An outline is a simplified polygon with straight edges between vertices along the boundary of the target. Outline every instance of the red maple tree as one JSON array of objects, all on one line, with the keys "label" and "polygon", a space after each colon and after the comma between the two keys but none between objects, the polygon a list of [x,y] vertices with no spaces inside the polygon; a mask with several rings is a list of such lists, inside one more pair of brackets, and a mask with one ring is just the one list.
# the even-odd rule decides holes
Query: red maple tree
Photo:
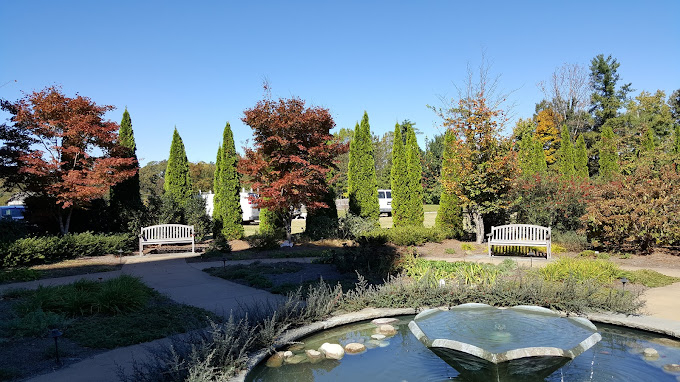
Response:
[{"label": "red maple tree", "polygon": [[104,196],[111,186],[136,174],[135,159],[114,156],[121,148],[117,143],[119,125],[117,123],[103,119],[104,114],[115,107],[97,105],[88,98],[76,94],[74,98],[66,97],[58,87],[49,87],[42,90],[28,94],[14,104],[14,114],[11,119],[15,126],[30,143],[18,156],[18,172],[26,175],[28,190],[55,199],[55,214],[62,234],[68,233],[72,211],[77,208],[84,208],[94,199]]},{"label": "red maple tree", "polygon": [[239,162],[239,172],[251,176],[253,181],[253,188],[259,190],[259,196],[255,201],[260,207],[275,211],[282,216],[286,227],[287,237],[290,241],[291,226],[294,210],[304,205],[310,210],[329,207],[321,199],[328,191],[327,175],[335,166],[335,158],[346,150],[346,146],[334,140],[329,132],[335,125],[328,109],[317,107],[306,108],[304,101],[298,98],[273,100],[267,98],[258,102],[254,108],[245,110],[242,121],[254,130],[254,149],[245,149],[245,157]]}]

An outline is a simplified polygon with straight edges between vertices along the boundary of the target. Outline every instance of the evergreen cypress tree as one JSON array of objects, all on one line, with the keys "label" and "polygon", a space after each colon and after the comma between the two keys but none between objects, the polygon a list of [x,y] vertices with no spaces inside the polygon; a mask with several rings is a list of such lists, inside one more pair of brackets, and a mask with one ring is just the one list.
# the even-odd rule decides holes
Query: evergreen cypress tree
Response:
[{"label": "evergreen cypress tree", "polygon": [[531,171],[532,175],[535,174],[544,175],[547,171],[547,162],[544,147],[543,149],[543,144],[540,140],[534,139],[534,148],[532,154],[532,158]]},{"label": "evergreen cypress tree", "polygon": [[189,172],[189,163],[186,154],[185,148],[181,138],[175,127],[166,170],[165,175],[164,192],[173,198],[177,202],[179,206],[183,208],[186,203],[191,196],[192,188]]},{"label": "evergreen cypress tree", "polygon": [[329,187],[327,192],[323,196],[322,201],[329,206],[326,208],[320,208],[308,211],[306,222],[305,234],[315,240],[332,237],[337,234],[338,222],[338,216],[337,207],[335,201],[336,196],[333,190]]},{"label": "evergreen cypress tree", "polygon": [[447,230],[452,237],[458,237],[462,236],[463,230],[463,217],[459,197],[453,192],[447,186],[455,182],[457,175],[456,167],[459,163],[456,159],[456,154],[453,148],[453,143],[456,137],[448,130],[445,134],[444,149],[442,161],[441,180],[443,186],[440,201],[440,206],[436,218],[435,224],[437,228]]},{"label": "evergreen cypress tree", "polygon": [[261,208],[260,210],[259,221],[260,219],[259,230],[260,234],[273,235],[280,236],[284,236],[285,226],[283,220],[280,215],[276,213],[276,212],[266,208]]},{"label": "evergreen cypress tree", "polygon": [[587,150],[584,138],[582,133],[577,140],[575,151],[575,172],[576,176],[583,179],[589,179],[588,162],[588,157]]},{"label": "evergreen cypress tree", "polygon": [[535,144],[534,142],[533,135],[529,133],[525,133],[522,137],[519,143],[519,150],[518,157],[519,165],[522,175],[527,176],[531,176],[535,174],[533,155],[534,157],[534,148]]},{"label": "evergreen cypress tree", "polygon": [[674,142],[672,151],[676,154],[680,154],[680,124],[676,124],[675,126],[674,133]]},{"label": "evergreen cypress tree", "polygon": [[652,128],[648,128],[643,136],[641,141],[641,145],[639,149],[639,152],[643,153],[644,152],[653,152],[655,148],[656,147],[655,142],[654,132]]},{"label": "evergreen cypress tree", "polygon": [[222,144],[218,148],[215,165],[213,184],[213,190],[214,194],[213,201],[213,211],[212,215],[213,225],[213,237],[216,239],[221,236],[223,224],[223,204],[220,199],[223,195],[221,178],[222,180],[223,162],[223,157]]},{"label": "evergreen cypress tree", "polygon": [[220,235],[228,240],[237,239],[243,237],[242,214],[242,210],[240,204],[240,179],[237,169],[238,157],[236,153],[232,130],[228,122],[224,128],[222,145],[218,153],[222,157],[217,159],[220,163],[220,170],[216,168],[215,197],[215,204],[216,208],[213,215],[217,212],[217,220],[220,230]]},{"label": "evergreen cypress tree", "polygon": [[569,134],[566,126],[563,125],[561,135],[561,144],[559,150],[559,165],[558,170],[560,175],[568,179],[573,178],[576,172],[575,171],[574,147]]},{"label": "evergreen cypress tree", "polygon": [[391,178],[392,208],[393,226],[396,227],[407,225],[408,216],[406,199],[408,198],[407,175],[407,160],[401,124],[397,123],[395,127],[393,142],[392,159]]},{"label": "evergreen cypress tree", "polygon": [[354,215],[373,220],[377,222],[379,218],[379,205],[377,191],[377,181],[370,128],[367,114],[365,111],[361,123],[357,124],[353,138],[350,144],[350,157],[348,173],[349,211]]},{"label": "evergreen cypress tree", "polygon": [[413,226],[423,226],[424,217],[423,202],[423,191],[421,182],[422,176],[422,167],[420,154],[420,150],[418,146],[416,136],[412,124],[407,122],[406,124],[406,140],[407,168],[407,185],[408,205],[407,209],[408,225]]},{"label": "evergreen cypress tree", "polygon": [[141,227],[128,227],[133,215],[140,212],[143,208],[140,192],[139,166],[137,161],[136,150],[136,145],[130,115],[126,107],[120,124],[119,135],[119,144],[122,149],[119,156],[126,158],[134,158],[137,171],[135,175],[113,186],[110,193],[110,203],[113,214],[114,227],[119,230],[126,230],[129,228],[134,232]]},{"label": "evergreen cypress tree", "polygon": [[616,140],[616,136],[609,124],[602,127],[601,137],[599,144],[599,176],[604,180],[610,180],[615,176],[620,173],[620,170],[618,162],[618,157]]}]

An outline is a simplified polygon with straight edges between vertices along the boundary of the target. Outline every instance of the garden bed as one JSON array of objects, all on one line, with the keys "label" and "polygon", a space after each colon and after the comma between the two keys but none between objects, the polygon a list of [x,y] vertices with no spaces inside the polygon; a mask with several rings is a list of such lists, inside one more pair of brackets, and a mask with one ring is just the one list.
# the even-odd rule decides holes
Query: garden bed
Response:
[{"label": "garden bed", "polygon": [[[217,319],[213,314],[201,309],[176,303],[147,287],[137,279],[126,275],[116,279],[100,282],[82,280],[76,283],[57,287],[45,287],[34,290],[17,290],[6,292],[0,299],[0,381],[10,381],[48,372],[79,361],[107,350],[150,341],[208,326],[210,319]],[[48,334],[50,329],[58,329],[64,333],[58,340],[61,365],[56,362],[54,341]],[[17,355],[21,356],[22,362],[16,362]]]}]

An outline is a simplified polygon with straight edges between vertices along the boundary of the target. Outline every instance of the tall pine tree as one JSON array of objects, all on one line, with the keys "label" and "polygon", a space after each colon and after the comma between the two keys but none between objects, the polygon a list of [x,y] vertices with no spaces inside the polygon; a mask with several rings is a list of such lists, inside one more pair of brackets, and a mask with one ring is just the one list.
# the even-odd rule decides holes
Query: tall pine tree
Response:
[{"label": "tall pine tree", "polygon": [[676,154],[680,154],[680,124],[676,124],[674,130],[674,138],[672,151]]},{"label": "tall pine tree", "polygon": [[398,123],[396,123],[393,141],[391,177],[392,208],[393,226],[395,227],[407,225],[408,216],[406,199],[408,198],[407,173],[407,158],[404,140],[402,134],[402,126]]},{"label": "tall pine tree", "polygon": [[421,182],[422,176],[422,167],[420,153],[412,123],[406,121],[402,124],[405,128],[406,136],[407,172],[407,184],[408,206],[407,211],[408,215],[408,225],[413,226],[423,226],[424,217],[423,202],[423,191]]},{"label": "tall pine tree", "polygon": [[583,179],[589,179],[588,162],[588,157],[587,150],[583,134],[581,134],[577,140],[575,151],[575,172],[576,176]]},{"label": "tall pine tree", "polygon": [[[443,187],[440,202],[440,206],[437,214],[435,223],[436,227],[448,231],[451,237],[461,237],[463,233],[463,216],[459,196],[447,187]],[[454,148],[455,135],[452,131],[448,130],[445,134],[444,149],[442,163],[441,178],[442,184],[453,184],[457,183],[457,168],[460,164]]]},{"label": "tall pine tree", "polygon": [[240,204],[240,178],[237,171],[238,157],[235,149],[235,145],[231,128],[228,121],[223,132],[223,140],[222,145],[218,151],[218,157],[216,163],[214,186],[215,190],[214,209],[213,215],[215,222],[215,233],[228,240],[237,239],[243,237],[242,212]]},{"label": "tall pine tree", "polygon": [[379,204],[377,190],[377,181],[370,128],[367,112],[364,113],[361,124],[357,124],[353,138],[350,144],[350,156],[348,174],[349,206],[349,211],[354,215],[373,220],[377,222],[379,218]]},{"label": "tall pine tree", "polygon": [[606,125],[602,127],[601,137],[599,144],[599,174],[602,179],[607,181],[610,180],[620,173],[620,168],[618,162],[618,154],[617,149],[616,136],[610,126]]},{"label": "tall pine tree", "polygon": [[130,177],[115,185],[111,188],[110,201],[115,229],[124,231],[129,229],[135,233],[139,227],[129,227],[129,223],[133,221],[133,216],[140,213],[143,208],[140,192],[139,166],[136,154],[136,145],[130,115],[126,107],[120,125],[118,142],[120,151],[116,156],[124,158],[134,158],[134,167],[137,171],[134,176]]},{"label": "tall pine tree", "polygon": [[178,203],[180,207],[184,206],[191,196],[192,189],[189,171],[189,163],[186,154],[185,148],[181,138],[175,127],[173,135],[168,162],[165,174],[164,192],[171,197]]},{"label": "tall pine tree", "polygon": [[561,144],[559,150],[559,166],[558,168],[559,174],[565,178],[569,179],[573,178],[576,172],[575,169],[575,156],[573,144],[569,135],[567,126],[563,125],[561,130]]}]

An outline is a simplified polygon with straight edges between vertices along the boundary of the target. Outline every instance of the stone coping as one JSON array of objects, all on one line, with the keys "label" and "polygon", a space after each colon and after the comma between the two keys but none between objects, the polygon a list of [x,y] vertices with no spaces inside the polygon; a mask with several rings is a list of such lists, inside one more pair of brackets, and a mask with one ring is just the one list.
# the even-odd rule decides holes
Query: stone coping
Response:
[{"label": "stone coping", "polygon": [[[316,322],[297,328],[286,331],[273,346],[275,348],[280,347],[317,332],[328,329],[352,323],[386,317],[412,315],[429,310],[430,308],[366,308],[359,311],[333,316],[325,320]],[[593,313],[584,315],[589,321],[608,324],[657,333],[680,339],[680,321],[666,320],[648,316],[640,316],[611,313]],[[229,380],[233,382],[244,382],[247,375],[253,368],[271,354],[268,349],[262,349],[249,358],[246,368],[236,376]],[[562,312],[556,312],[557,314],[567,316]],[[447,310],[447,307],[440,307]]]}]

